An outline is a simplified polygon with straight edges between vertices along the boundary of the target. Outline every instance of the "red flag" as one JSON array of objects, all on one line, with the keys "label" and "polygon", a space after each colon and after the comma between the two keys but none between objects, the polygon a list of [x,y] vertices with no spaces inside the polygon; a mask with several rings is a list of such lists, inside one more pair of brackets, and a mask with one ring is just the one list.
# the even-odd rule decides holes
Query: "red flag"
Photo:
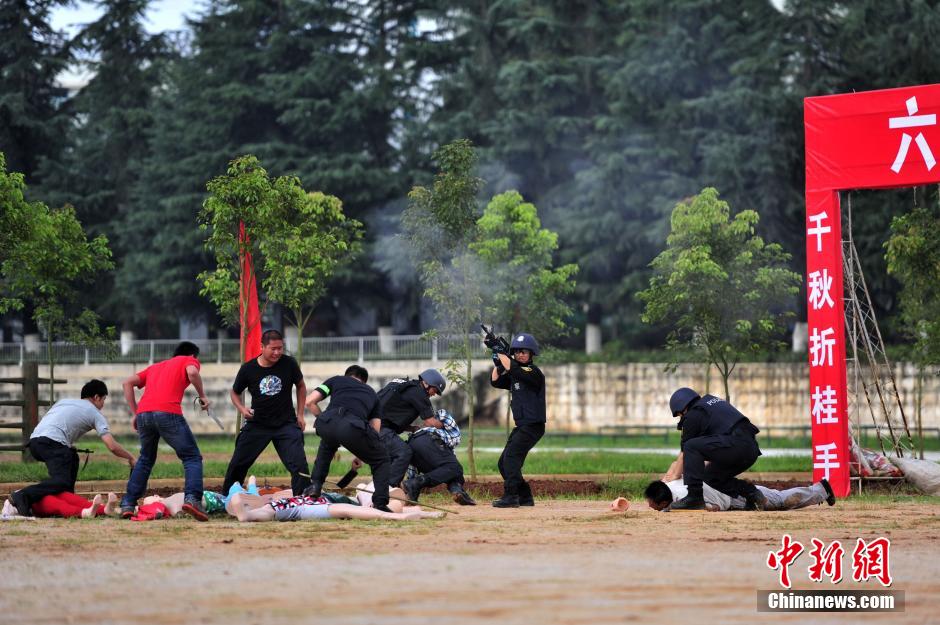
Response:
[{"label": "red flag", "polygon": [[241,262],[239,319],[241,324],[241,351],[244,362],[258,357],[261,352],[261,322],[257,291],[257,287],[252,259],[245,230],[244,223],[240,223],[239,237],[240,248],[243,252]]}]

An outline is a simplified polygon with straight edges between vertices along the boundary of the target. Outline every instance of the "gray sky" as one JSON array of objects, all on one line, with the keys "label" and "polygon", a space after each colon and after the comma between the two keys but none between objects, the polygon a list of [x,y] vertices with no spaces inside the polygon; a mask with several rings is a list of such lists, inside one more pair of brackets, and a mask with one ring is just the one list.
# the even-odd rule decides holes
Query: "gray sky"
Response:
[{"label": "gray sky", "polygon": [[[153,0],[147,12],[146,28],[151,32],[156,33],[168,30],[178,30],[184,28],[184,14],[194,15],[202,4],[189,0]],[[74,32],[79,25],[91,22],[100,17],[101,11],[91,3],[79,0],[72,7],[61,7],[54,10],[51,15],[53,28]]]}]

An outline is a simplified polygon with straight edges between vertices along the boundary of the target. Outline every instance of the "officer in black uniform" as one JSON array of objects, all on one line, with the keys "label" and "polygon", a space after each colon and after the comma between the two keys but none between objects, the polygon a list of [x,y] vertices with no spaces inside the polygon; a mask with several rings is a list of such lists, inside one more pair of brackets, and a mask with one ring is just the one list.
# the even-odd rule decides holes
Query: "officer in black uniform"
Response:
[{"label": "officer in black uniform", "polygon": [[761,454],[755,435],[760,431],[744,415],[724,400],[711,395],[700,396],[691,388],[681,388],[674,392],[670,400],[670,409],[674,417],[680,417],[677,428],[682,431],[681,450],[676,462],[677,472],[681,472],[688,490],[687,496],[671,504],[670,510],[704,510],[703,482],[733,498],[740,496],[745,498],[747,510],[762,510],[766,499],[755,486],[735,476],[750,468]]},{"label": "officer in black uniform", "polygon": [[410,500],[417,501],[423,488],[430,488],[445,483],[454,501],[461,505],[476,505],[476,501],[465,491],[463,469],[455,453],[455,448],[460,442],[460,432],[453,417],[444,409],[439,409],[437,413],[438,419],[443,424],[442,428],[420,428],[409,437],[408,444],[412,452],[411,463],[419,473],[413,478],[405,480],[401,486]]},{"label": "officer in black uniform", "polygon": [[491,504],[496,507],[505,508],[534,505],[532,491],[522,474],[522,468],[528,453],[544,435],[546,420],[545,381],[543,373],[532,361],[539,352],[538,344],[532,335],[523,333],[514,336],[510,344],[509,354],[504,353],[498,342],[487,337],[485,343],[493,352],[494,368],[491,375],[491,385],[496,388],[511,390],[511,409],[515,425],[498,462],[499,471],[504,480],[504,495]]},{"label": "officer in black uniform", "polygon": [[[344,376],[334,376],[316,387],[306,402],[306,406],[316,418],[315,429],[321,440],[311,474],[311,485],[303,491],[306,496],[319,497],[332,460],[338,448],[342,445],[371,467],[374,484],[373,508],[388,511],[389,493],[389,473],[390,465],[387,453],[379,438],[380,421],[379,404],[376,392],[367,384],[368,374],[366,369],[357,365],[348,366]],[[330,397],[329,407],[322,413],[317,403]]]},{"label": "officer in black uniform", "polygon": [[417,380],[398,378],[392,380],[379,391],[378,396],[380,405],[381,427],[379,434],[390,460],[389,483],[394,487],[401,483],[412,460],[412,449],[399,437],[402,432],[411,430],[411,424],[417,418],[421,418],[426,426],[437,428],[443,427],[430,402],[430,398],[442,394],[446,386],[446,379],[437,369],[427,369],[420,374]]}]

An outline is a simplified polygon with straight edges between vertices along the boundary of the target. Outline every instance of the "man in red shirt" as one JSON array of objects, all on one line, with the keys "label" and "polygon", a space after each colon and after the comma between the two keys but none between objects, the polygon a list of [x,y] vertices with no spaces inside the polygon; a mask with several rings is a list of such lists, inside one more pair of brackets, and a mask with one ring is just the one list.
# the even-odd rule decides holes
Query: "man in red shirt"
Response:
[{"label": "man in red shirt", "polygon": [[[198,346],[185,340],[178,345],[172,358],[155,364],[126,379],[123,385],[125,399],[133,414],[132,425],[140,437],[140,455],[131,473],[121,505],[122,518],[131,518],[138,499],[144,494],[157,454],[159,440],[163,438],[174,450],[183,463],[185,480],[183,510],[200,521],[209,520],[202,506],[203,490],[203,472],[202,457],[194,436],[182,413],[181,402],[184,391],[191,383],[197,393],[203,410],[208,410],[210,401],[206,398],[199,370]],[[139,404],[136,399],[135,388],[145,388]]]}]

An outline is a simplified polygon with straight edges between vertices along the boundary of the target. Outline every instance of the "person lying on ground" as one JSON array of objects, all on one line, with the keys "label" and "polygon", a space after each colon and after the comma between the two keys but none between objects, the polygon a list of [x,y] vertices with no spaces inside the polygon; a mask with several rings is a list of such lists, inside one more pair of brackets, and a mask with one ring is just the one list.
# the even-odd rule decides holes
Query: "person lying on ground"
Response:
[{"label": "person lying on ground", "polygon": [[[162,503],[166,508],[170,516],[175,516],[184,511],[183,508],[186,502],[185,497],[185,493],[179,492],[172,495],[165,497],[157,495],[146,496],[142,501],[143,505],[147,505],[155,503]],[[219,493],[212,491],[203,491],[203,502],[204,510],[208,515],[217,514],[221,514],[226,511],[225,498]]]},{"label": "person lying on ground", "polygon": [[[835,504],[835,496],[827,480],[824,479],[810,486],[792,488],[781,491],[760,485],[754,485],[766,499],[763,510],[770,511],[794,510],[825,502],[831,506]],[[650,508],[659,511],[669,511],[673,502],[678,501],[687,496],[689,490],[680,478],[666,482],[659,480],[652,481],[645,490],[644,495]],[[731,497],[711,487],[707,483],[702,485],[706,510],[713,511],[743,510],[747,509],[747,501],[743,496]]]},{"label": "person lying on ground", "polygon": [[49,477],[37,484],[26,487],[11,494],[12,503],[21,516],[30,516],[30,507],[47,496],[63,493],[74,493],[79,467],[79,457],[74,445],[81,436],[94,429],[110,452],[116,456],[124,459],[133,470],[136,459],[114,439],[110,431],[108,422],[101,412],[108,395],[107,386],[101,380],[93,379],[82,387],[79,399],[62,399],[55,403],[43,417],[33,432],[27,446],[30,453],[34,458],[46,464]]},{"label": "person lying on ground", "polygon": [[425,512],[419,507],[405,507],[402,512],[388,512],[375,508],[339,503],[333,503],[323,496],[317,498],[302,496],[282,498],[267,502],[260,496],[239,493],[234,495],[230,503],[239,522],[314,520],[333,518],[367,520],[396,520],[400,521],[443,517],[443,512]]},{"label": "person lying on ground", "polygon": [[[55,494],[46,495],[31,505],[32,516],[39,518],[93,518],[104,515],[115,516],[119,514],[118,498],[115,493],[108,493],[106,502],[102,495],[96,495],[91,501],[71,492],[63,491]],[[11,516],[25,517],[30,515],[19,515],[18,511],[9,499],[4,503],[2,515],[6,517]]]}]

